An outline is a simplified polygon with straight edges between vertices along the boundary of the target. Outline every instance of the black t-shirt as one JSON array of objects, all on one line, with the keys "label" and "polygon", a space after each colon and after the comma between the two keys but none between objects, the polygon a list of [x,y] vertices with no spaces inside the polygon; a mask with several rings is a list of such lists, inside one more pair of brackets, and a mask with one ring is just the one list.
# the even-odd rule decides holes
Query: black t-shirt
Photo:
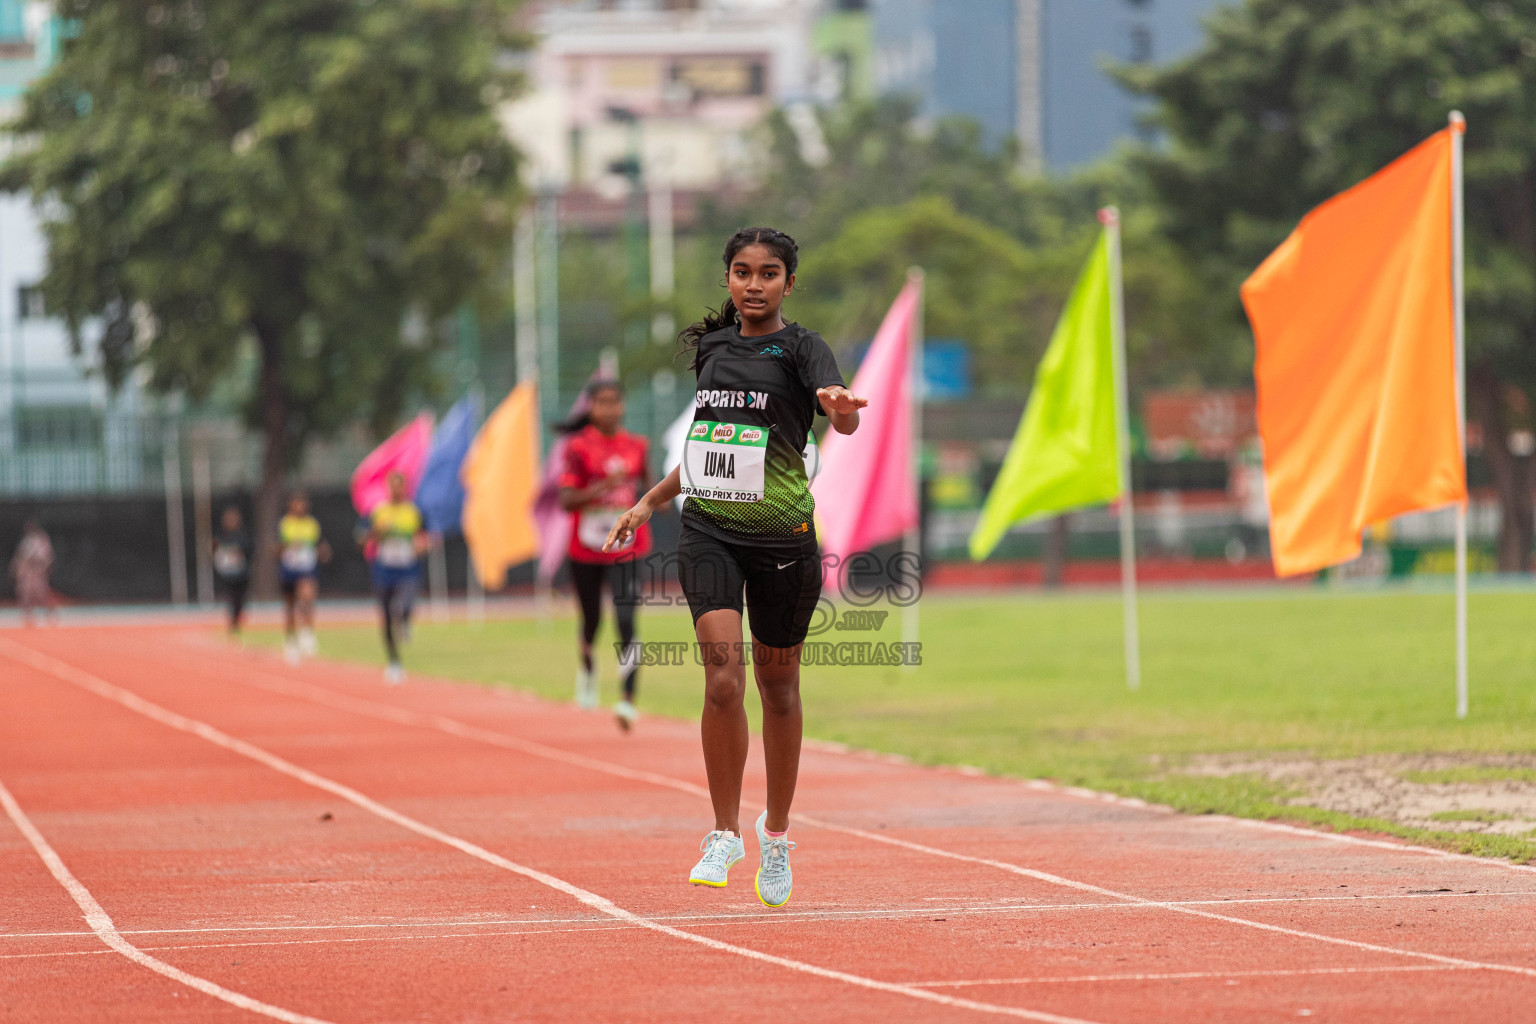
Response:
[{"label": "black t-shirt", "polygon": [[242,528],[231,531],[221,531],[216,540],[214,551],[214,566],[217,576],[225,582],[234,583],[245,581],[249,576],[251,560],[253,556],[253,544],[249,535]]},{"label": "black t-shirt", "polygon": [[817,388],[845,384],[833,354],[821,336],[792,322],[774,334],[745,338],[736,325],[713,332],[699,341],[695,364],[697,383],[695,421],[688,444],[727,436],[750,439],[767,430],[761,500],[749,501],[721,500],[698,492],[712,492],[698,471],[706,463],[685,453],[682,483],[687,495],[682,515],[696,526],[729,542],[766,547],[797,548],[813,529],[814,501],[810,493],[802,454],[816,414],[825,415],[816,396]]}]

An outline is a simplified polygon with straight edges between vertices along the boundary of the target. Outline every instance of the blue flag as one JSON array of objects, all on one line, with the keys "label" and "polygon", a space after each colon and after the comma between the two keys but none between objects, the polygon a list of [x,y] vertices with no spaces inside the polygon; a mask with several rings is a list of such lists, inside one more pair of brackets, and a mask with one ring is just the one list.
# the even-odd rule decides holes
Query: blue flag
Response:
[{"label": "blue flag", "polygon": [[469,450],[479,417],[478,403],[467,396],[453,406],[438,425],[416,494],[416,502],[424,517],[426,528],[432,532],[444,534],[460,532],[465,490],[460,478],[460,470]]}]

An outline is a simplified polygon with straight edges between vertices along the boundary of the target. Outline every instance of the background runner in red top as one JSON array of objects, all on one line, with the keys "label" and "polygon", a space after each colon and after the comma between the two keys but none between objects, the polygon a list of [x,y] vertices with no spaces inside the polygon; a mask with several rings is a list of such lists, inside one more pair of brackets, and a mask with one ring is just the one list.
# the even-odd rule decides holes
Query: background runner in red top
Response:
[{"label": "background runner in red top", "polygon": [[633,544],[619,551],[604,553],[601,549],[614,522],[637,501],[646,480],[648,452],[648,439],[620,430],[611,435],[605,434],[594,425],[587,425],[569,439],[566,454],[566,465],[558,483],[561,488],[581,489],[612,475],[622,475],[624,482],[607,491],[583,507],[574,510],[569,555],[572,561],[609,564],[630,556],[647,554],[652,546],[648,523],[638,531]]},{"label": "background runner in red top", "polygon": [[649,531],[637,532],[632,543],[608,553],[602,551],[611,530],[648,482],[646,440],[623,430],[624,406],[622,387],[614,380],[596,380],[587,386],[588,407],[578,418],[557,428],[569,434],[563,472],[559,482],[562,507],[572,510],[573,520],[569,550],[569,571],[580,615],[579,662],[575,687],[577,704],[588,709],[597,706],[601,697],[592,649],[601,618],[601,594],[605,583],[611,592],[620,648],[619,681],[622,699],[613,707],[617,721],[626,731],[632,727],[637,715],[634,704],[639,654],[635,641],[635,620],[639,599],[636,556],[646,555],[651,545]]}]

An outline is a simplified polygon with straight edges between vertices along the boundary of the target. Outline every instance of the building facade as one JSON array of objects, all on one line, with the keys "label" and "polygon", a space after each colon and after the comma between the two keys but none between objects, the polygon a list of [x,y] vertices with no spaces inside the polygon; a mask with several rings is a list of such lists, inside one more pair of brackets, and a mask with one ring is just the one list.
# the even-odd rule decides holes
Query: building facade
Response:
[{"label": "building facade", "polygon": [[1202,43],[1202,20],[1225,0],[1040,0],[1039,37],[1042,146],[1046,164],[1056,171],[1085,165],[1109,153],[1121,140],[1150,138],[1140,120],[1147,113],[1148,105],[1119,86],[1105,69],[1108,63],[1137,64],[1165,64],[1192,53]]},{"label": "building facade", "polygon": [[980,123],[986,142],[994,146],[1009,138],[1019,141],[1023,163],[1032,168],[1066,171],[1105,156],[1120,141],[1144,135],[1139,120],[1147,106],[1116,83],[1106,67],[1113,63],[1164,63],[1191,52],[1200,43],[1202,18],[1224,0],[936,0],[869,0],[874,46],[874,87],[880,93],[913,95],[926,116],[966,115]]},{"label": "building facade", "polygon": [[1032,38],[1037,27],[1039,0],[968,0],[963,4],[934,0],[871,0],[875,87],[882,94],[908,94],[918,99],[925,117],[966,116],[978,121],[989,146],[1016,137],[1031,154],[1040,152],[1040,130],[1033,117],[1040,107],[1031,73],[1038,69]]},{"label": "building facade", "polygon": [[828,5],[822,0],[548,0],[531,6],[528,26],[540,40],[527,61],[529,92],[507,108],[505,119],[510,133],[531,160],[531,179],[540,186],[621,194],[627,186],[623,169],[637,159],[649,177],[661,176],[677,189],[706,189],[753,174],[749,134],[771,108],[813,99],[822,65],[808,43],[818,17]]},{"label": "building facade", "polygon": [[[64,323],[48,314],[38,285],[46,269],[46,243],[30,196],[0,194],[0,496],[17,497],[31,495],[139,490],[151,482],[159,435],[144,428],[142,394],[131,385],[115,393],[92,371],[92,352],[74,354]],[[28,84],[47,70],[57,56],[65,26],[46,3],[33,0],[0,0],[0,121],[11,119]],[[0,134],[0,159],[15,142]]]}]

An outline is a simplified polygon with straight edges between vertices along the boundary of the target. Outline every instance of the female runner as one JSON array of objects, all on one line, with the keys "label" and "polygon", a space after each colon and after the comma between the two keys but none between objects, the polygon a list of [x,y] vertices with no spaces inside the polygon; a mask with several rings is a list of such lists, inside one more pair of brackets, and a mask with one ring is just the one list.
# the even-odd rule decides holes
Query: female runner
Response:
[{"label": "female runner", "polygon": [[49,576],[55,561],[54,549],[47,534],[36,520],[30,519],[24,523],[23,535],[10,564],[10,571],[15,581],[18,603],[22,609],[24,625],[31,626],[34,620],[34,610],[39,607],[57,619],[58,599],[50,587]]},{"label": "female runner", "polygon": [[222,588],[226,596],[228,611],[228,634],[233,639],[238,639],[243,627],[243,616],[250,583],[250,566],[254,549],[250,536],[244,529],[242,515],[238,506],[230,505],[222,511],[219,535],[212,540],[212,559],[216,581]]},{"label": "female runner", "polygon": [[376,547],[371,566],[372,583],[380,608],[382,629],[387,658],[386,681],[392,685],[402,683],[405,677],[398,646],[400,640],[409,638],[410,618],[419,583],[419,559],[430,546],[420,510],[409,498],[406,477],[398,471],[387,476],[389,500],[378,505],[371,513],[367,538]]},{"label": "female runner", "polygon": [[577,673],[576,700],[582,707],[596,707],[598,696],[592,646],[600,621],[603,583],[608,581],[621,646],[620,669],[621,699],[613,709],[620,728],[629,730],[638,716],[634,704],[639,653],[635,639],[635,614],[639,600],[637,558],[650,550],[650,530],[642,525],[631,542],[606,553],[603,547],[616,520],[634,503],[648,479],[648,441],[622,429],[625,405],[619,382],[598,379],[587,386],[588,412],[556,428],[570,435],[564,468],[558,482],[561,507],[573,513],[568,558],[580,616],[579,657],[581,666]]},{"label": "female runner", "polygon": [[822,580],[809,487],[801,451],[815,414],[824,414],[839,433],[853,433],[867,401],[847,391],[830,349],[819,335],[782,318],[782,302],[793,288],[798,261],[797,243],[776,229],[753,228],[730,237],[724,255],[730,297],[718,311],[683,332],[698,381],[695,418],[681,464],[617,521],[603,549],[612,550],[629,540],[657,508],[685,493],[678,574],[690,605],[705,666],[706,699],[700,729],[716,824],[700,844],[703,855],[690,874],[691,883],[726,886],[729,867],[745,857],[738,810],[748,745],[744,659],[739,656],[744,602],[752,636],[752,666],[763,709],[763,743],[767,777],[767,809],[755,822],[761,857],[754,888],[765,906],[782,907],[791,895],[789,813],[798,774],[802,721],[799,687],[800,650],[821,592]]},{"label": "female runner", "polygon": [[280,589],[284,603],[285,655],[290,663],[296,664],[302,656],[313,656],[319,651],[314,630],[314,612],[318,589],[318,566],[330,559],[331,551],[327,542],[323,539],[320,524],[311,513],[308,495],[296,491],[289,497],[288,512],[279,520],[277,550],[280,572]]}]

